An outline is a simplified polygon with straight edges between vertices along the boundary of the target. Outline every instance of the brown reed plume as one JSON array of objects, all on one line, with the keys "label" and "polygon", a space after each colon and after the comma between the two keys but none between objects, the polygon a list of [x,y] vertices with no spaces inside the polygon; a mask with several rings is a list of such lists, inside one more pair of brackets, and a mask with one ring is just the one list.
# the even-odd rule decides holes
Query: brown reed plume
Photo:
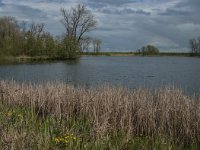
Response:
[{"label": "brown reed plume", "polygon": [[103,86],[89,89],[67,85],[63,83],[50,83],[35,85],[24,83],[19,84],[14,81],[0,81],[0,101],[9,105],[18,105],[32,108],[39,117],[44,117],[47,115],[53,115],[62,119],[62,118],[69,119],[73,117],[80,118],[84,117],[90,121],[92,125],[91,132],[92,136],[101,136],[107,133],[116,133],[121,131],[125,132],[128,136],[134,137],[141,136],[148,136],[154,138],[158,137],[160,135],[164,135],[173,139],[178,142],[184,142],[185,144],[189,144],[193,142],[200,143],[200,97],[187,97],[180,90],[170,87],[161,88],[156,90],[140,89],[131,91],[121,87],[115,87]]}]

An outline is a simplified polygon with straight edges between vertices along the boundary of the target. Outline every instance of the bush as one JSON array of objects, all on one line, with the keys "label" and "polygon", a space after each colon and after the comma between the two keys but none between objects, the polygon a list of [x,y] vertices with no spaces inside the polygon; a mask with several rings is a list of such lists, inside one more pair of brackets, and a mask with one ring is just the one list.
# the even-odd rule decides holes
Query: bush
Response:
[{"label": "bush", "polygon": [[158,55],[159,53],[159,49],[152,45],[146,45],[148,46],[143,46],[139,51],[138,49],[138,53],[144,55]]}]

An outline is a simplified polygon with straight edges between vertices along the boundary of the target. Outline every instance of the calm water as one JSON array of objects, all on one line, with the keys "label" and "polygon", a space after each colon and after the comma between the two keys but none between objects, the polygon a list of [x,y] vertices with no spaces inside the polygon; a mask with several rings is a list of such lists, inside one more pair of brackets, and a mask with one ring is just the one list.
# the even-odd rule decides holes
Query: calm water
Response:
[{"label": "calm water", "polygon": [[12,79],[16,80],[20,82],[25,81],[37,83],[49,81],[61,81],[72,84],[76,85],[89,86],[94,86],[107,83],[113,85],[120,85],[125,86],[131,89],[146,86],[155,88],[166,85],[174,85],[183,89],[187,93],[192,94],[196,93],[197,95],[200,91],[200,58],[180,57],[105,57],[95,57],[83,57],[78,61],[66,61],[47,63],[22,64],[8,65],[0,65],[0,79]]}]

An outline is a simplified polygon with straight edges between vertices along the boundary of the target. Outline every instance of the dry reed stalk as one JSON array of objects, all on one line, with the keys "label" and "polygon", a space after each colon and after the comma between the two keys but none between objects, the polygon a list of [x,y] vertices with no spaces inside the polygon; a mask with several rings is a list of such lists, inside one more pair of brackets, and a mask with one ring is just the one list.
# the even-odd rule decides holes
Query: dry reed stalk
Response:
[{"label": "dry reed stalk", "polygon": [[72,86],[61,83],[48,83],[39,85],[35,85],[23,83],[19,84],[14,81],[0,81],[1,101],[10,105],[14,105],[27,106],[32,108],[38,116],[44,117],[49,114],[54,115],[60,118],[64,118],[69,119],[73,117],[79,118],[84,117],[91,121],[92,125],[91,133],[94,136],[101,136],[107,133],[116,133],[121,130],[130,136],[148,136],[155,138],[161,135],[165,135],[183,142],[188,143],[195,142],[200,143],[200,97],[187,97],[179,90],[172,87],[161,88],[156,90],[140,89],[132,91],[120,87],[116,88],[107,86],[98,87],[94,89],[76,88]]}]

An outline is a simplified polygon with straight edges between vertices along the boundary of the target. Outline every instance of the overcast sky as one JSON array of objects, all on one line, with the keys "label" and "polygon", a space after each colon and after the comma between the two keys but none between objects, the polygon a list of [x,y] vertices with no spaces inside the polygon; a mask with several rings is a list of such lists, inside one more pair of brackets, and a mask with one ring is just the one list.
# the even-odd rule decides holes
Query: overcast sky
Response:
[{"label": "overcast sky", "polygon": [[98,21],[98,25],[96,30],[90,33],[90,36],[99,38],[103,41],[102,50],[105,51],[127,51],[136,50],[144,45],[151,44],[156,45],[162,51],[189,51],[189,39],[200,36],[200,0],[0,0],[0,16],[11,16],[16,17],[17,20],[24,20],[28,22],[32,22],[45,23],[47,30],[55,35],[61,34],[64,30],[60,22],[61,19],[60,8],[65,8],[67,9],[80,3],[86,5],[88,9],[92,11]]}]

